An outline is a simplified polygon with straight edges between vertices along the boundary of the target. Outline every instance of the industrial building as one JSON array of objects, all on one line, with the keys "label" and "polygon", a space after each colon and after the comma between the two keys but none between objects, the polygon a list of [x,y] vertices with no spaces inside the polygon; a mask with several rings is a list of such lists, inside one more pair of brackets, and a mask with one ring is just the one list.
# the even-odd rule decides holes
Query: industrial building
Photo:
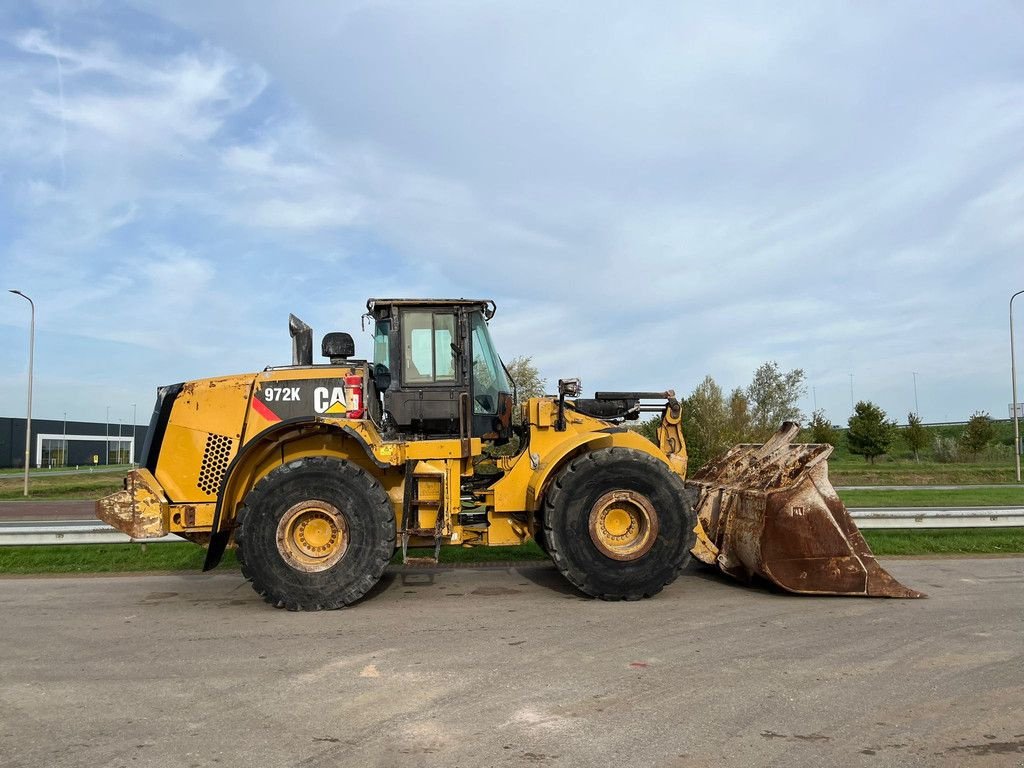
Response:
[{"label": "industrial building", "polygon": [[[78,466],[128,464],[139,461],[148,426],[116,423],[112,424],[33,418],[31,426],[30,468],[74,467]],[[0,417],[0,468],[24,468],[25,436],[26,418]]]}]

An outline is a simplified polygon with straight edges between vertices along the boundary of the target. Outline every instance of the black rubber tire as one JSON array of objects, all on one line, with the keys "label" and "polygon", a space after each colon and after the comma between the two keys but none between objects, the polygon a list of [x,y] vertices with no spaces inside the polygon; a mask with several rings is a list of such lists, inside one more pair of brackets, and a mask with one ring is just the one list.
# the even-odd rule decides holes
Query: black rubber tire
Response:
[{"label": "black rubber tire", "polygon": [[[256,592],[275,607],[298,611],[330,610],[349,605],[361,598],[379,581],[395,550],[396,526],[392,505],[381,484],[358,465],[340,459],[325,457],[306,457],[278,467],[260,480],[246,496],[237,518],[235,537],[243,576],[250,579]],[[339,509],[347,520],[350,538],[347,550],[337,563],[324,571],[306,572],[293,567],[281,556],[276,539],[278,525],[284,513],[296,503],[311,499],[325,501]]]},{"label": "black rubber tire", "polygon": [[[546,491],[544,509],[545,538],[548,551],[558,569],[574,585],[584,593],[605,600],[636,600],[656,594],[673,581],[688,561],[695,542],[695,520],[682,480],[660,460],[644,452],[626,448],[613,447],[590,452],[573,459],[558,475]],[[590,511],[602,495],[619,489],[641,493],[650,501],[658,517],[659,533],[650,550],[635,560],[623,561],[610,558],[596,547],[589,532]]]}]

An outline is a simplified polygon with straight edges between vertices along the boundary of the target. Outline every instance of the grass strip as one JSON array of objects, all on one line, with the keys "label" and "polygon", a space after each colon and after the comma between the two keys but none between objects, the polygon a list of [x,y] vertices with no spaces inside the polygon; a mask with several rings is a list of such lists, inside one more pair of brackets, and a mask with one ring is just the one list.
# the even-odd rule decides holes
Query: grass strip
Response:
[{"label": "grass strip", "polygon": [[[205,555],[205,549],[189,543],[31,546],[0,547],[0,574],[67,573],[102,573],[156,571],[200,571]],[[863,534],[876,555],[983,554],[1024,553],[1024,529],[984,529],[933,530],[865,530]],[[441,564],[545,561],[547,557],[534,542],[518,547],[441,548]],[[220,567],[230,569],[239,567],[233,550],[228,550]],[[410,555],[427,556],[432,550],[410,550]],[[391,563],[400,564],[401,554],[397,551]]]},{"label": "grass strip", "polygon": [[931,529],[927,530],[887,529],[869,529],[862,532],[873,552],[878,556],[895,555],[962,554],[995,554],[1024,553],[1024,528],[970,528],[966,529]]},{"label": "grass strip", "polygon": [[[98,473],[94,475],[89,474],[47,477],[30,477],[29,485],[30,495],[27,500],[62,499],[83,499],[94,500],[123,488],[123,475],[118,473]],[[26,499],[23,495],[23,479],[4,477],[0,479],[0,500],[19,500]]]},{"label": "grass strip", "polygon": [[[151,544],[101,544],[0,547],[0,573],[15,574],[44,573],[99,573],[137,571],[200,571],[205,557],[206,550],[189,542]],[[237,567],[234,551],[227,551],[222,562],[231,567]]]},{"label": "grass strip", "polygon": [[1015,478],[1013,465],[997,466],[962,464],[917,463],[910,462],[887,465],[878,464],[872,465],[861,462],[856,464],[829,461],[829,474],[832,485],[937,485],[1014,483]]},{"label": "grass strip", "polygon": [[945,507],[950,508],[992,506],[1024,506],[1024,486],[1013,485],[1002,488],[987,488],[948,490],[928,489],[891,491],[859,490],[846,490],[838,492],[846,507]]}]

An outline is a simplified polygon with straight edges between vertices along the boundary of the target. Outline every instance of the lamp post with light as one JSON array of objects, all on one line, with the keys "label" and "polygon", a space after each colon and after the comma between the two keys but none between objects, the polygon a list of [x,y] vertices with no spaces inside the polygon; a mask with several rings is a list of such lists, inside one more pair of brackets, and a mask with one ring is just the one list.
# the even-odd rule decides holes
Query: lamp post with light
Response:
[{"label": "lamp post with light", "polygon": [[29,496],[29,467],[30,461],[31,427],[33,380],[34,337],[35,309],[32,299],[19,290],[9,289],[9,292],[20,296],[28,301],[31,307],[31,314],[29,348],[28,384],[25,444],[24,461],[24,496]]}]

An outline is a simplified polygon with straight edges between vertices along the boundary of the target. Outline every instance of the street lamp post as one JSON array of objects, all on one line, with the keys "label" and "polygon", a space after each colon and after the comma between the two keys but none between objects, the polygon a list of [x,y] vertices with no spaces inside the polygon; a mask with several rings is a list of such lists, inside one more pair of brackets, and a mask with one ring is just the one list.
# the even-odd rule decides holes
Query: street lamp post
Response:
[{"label": "street lamp post", "polygon": [[915,415],[920,419],[920,415],[918,401],[917,379],[918,373],[913,371],[914,392],[915,402]]},{"label": "street lamp post", "polygon": [[62,466],[66,467],[68,465],[67,458],[67,413],[64,412],[63,426],[62,453]]},{"label": "street lamp post", "polygon": [[1020,438],[1018,414],[1016,374],[1015,361],[1013,316],[1013,300],[1019,295],[1024,294],[1024,290],[1015,293],[1011,296],[1009,304],[1010,342],[1011,350],[1011,368],[1012,394],[1012,402],[1014,426],[1014,447],[1016,478],[1017,483],[1021,483],[1020,442]]},{"label": "street lamp post", "polygon": [[19,290],[9,289],[9,291],[29,301],[31,308],[31,314],[29,348],[28,386],[25,442],[24,465],[24,496],[29,496],[29,472],[31,437],[31,427],[33,380],[34,337],[35,309],[33,300]]},{"label": "street lamp post", "polygon": [[136,404],[132,403],[133,412],[132,427],[132,439],[131,462],[134,467],[135,462],[135,457],[137,433],[137,413]]},{"label": "street lamp post", "polygon": [[104,464],[109,465],[110,454],[109,425],[110,419],[109,415],[110,407],[109,404],[106,408],[105,433],[105,455]]}]

